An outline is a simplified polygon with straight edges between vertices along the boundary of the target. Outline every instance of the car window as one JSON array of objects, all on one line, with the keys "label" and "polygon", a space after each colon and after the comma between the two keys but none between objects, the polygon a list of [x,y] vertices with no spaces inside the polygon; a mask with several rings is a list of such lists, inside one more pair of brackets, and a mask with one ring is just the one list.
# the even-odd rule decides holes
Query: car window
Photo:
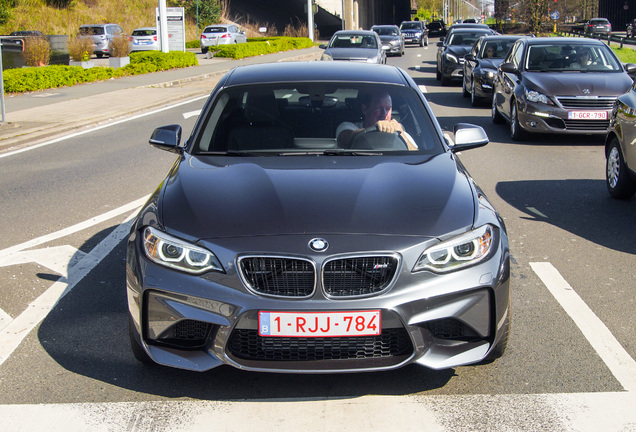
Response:
[{"label": "car window", "polygon": [[605,44],[594,45],[578,44],[571,44],[548,44],[534,45],[529,47],[526,63],[526,69],[532,71],[575,71],[598,72],[622,72],[622,68]]},{"label": "car window", "polygon": [[380,35],[390,36],[394,36],[398,35],[398,31],[397,28],[387,27],[377,27],[373,28],[373,30]]},{"label": "car window", "polygon": [[451,34],[448,44],[457,46],[461,45],[468,46],[472,46],[476,41],[480,37],[484,35],[484,32],[460,32]]},{"label": "car window", "polygon": [[156,34],[156,30],[135,30],[132,32],[132,36],[149,36],[154,35]]},{"label": "car window", "polygon": [[225,27],[209,27],[204,30],[204,33],[223,33],[227,32],[227,28]]},{"label": "car window", "polygon": [[422,23],[420,22],[410,22],[406,23],[403,23],[400,27],[402,30],[407,29],[415,29],[419,30],[422,29]]},{"label": "car window", "polygon": [[369,35],[362,35],[356,34],[352,35],[348,34],[343,34],[341,35],[335,35],[333,39],[331,40],[330,47],[335,48],[368,48],[377,49],[378,46],[375,38]]},{"label": "car window", "polygon": [[101,35],[105,34],[105,31],[103,27],[81,27],[79,33],[81,35]]},{"label": "car window", "polygon": [[507,41],[500,41],[492,40],[488,41],[481,46],[482,49],[480,53],[480,57],[484,58],[503,59],[507,55],[509,47]]},{"label": "car window", "polygon": [[[415,90],[401,86],[371,86],[361,83],[318,83],[292,85],[245,86],[229,88],[220,92],[211,108],[205,116],[194,143],[194,153],[220,153],[245,151],[264,153],[293,153],[313,151],[343,150],[337,143],[336,130],[345,122],[356,124],[361,121],[363,104],[366,96],[373,92],[388,92],[392,99],[393,118],[402,124],[404,130],[416,144],[421,153],[436,154],[444,151],[431,116]],[[402,138],[392,134],[376,134],[379,138],[398,143]],[[407,151],[403,145],[383,151]]]}]

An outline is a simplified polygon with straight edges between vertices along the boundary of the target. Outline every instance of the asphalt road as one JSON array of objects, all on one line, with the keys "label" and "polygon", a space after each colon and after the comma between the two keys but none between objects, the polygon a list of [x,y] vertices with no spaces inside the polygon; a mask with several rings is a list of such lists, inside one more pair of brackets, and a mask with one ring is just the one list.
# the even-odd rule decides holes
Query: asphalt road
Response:
[{"label": "asphalt road", "polygon": [[450,131],[456,121],[483,125],[492,141],[485,147],[466,152],[459,157],[506,220],[512,249],[513,320],[507,355],[492,363],[435,371],[413,366],[390,372],[337,375],[286,375],[253,373],[223,367],[201,374],[136,363],[128,347],[124,267],[124,239],[127,218],[156,187],[175,158],[146,144],[153,127],[178,122],[189,132],[203,99],[55,144],[0,159],[0,290],[0,430],[155,430],[241,430],[256,427],[265,430],[395,430],[412,431],[636,431],[636,351],[634,310],[636,295],[636,232],[633,228],[636,200],[621,202],[610,199],[605,189],[603,147],[599,138],[544,136],[521,144],[511,141],[504,126],[491,124],[489,108],[472,108],[468,99],[462,97],[460,84],[442,88],[435,79],[435,44],[423,48],[408,45],[406,57],[389,57],[389,63],[407,69],[424,91],[443,128]]}]

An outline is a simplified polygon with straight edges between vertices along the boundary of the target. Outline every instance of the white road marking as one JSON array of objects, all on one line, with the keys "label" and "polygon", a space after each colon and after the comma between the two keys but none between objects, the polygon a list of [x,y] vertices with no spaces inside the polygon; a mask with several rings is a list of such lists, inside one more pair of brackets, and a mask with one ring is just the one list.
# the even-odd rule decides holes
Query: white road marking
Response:
[{"label": "white road marking", "polygon": [[527,210],[543,218],[548,219],[548,216],[544,214],[537,209],[533,207],[526,207]]},{"label": "white road marking", "polygon": [[69,245],[58,246],[34,250],[16,252],[16,253],[0,259],[0,267],[4,267],[14,265],[34,262],[48,268],[65,277],[68,277],[68,270],[84,257],[86,254]]},{"label": "white road marking", "polygon": [[114,126],[148,116],[194,102],[198,100],[209,98],[209,95],[197,97],[171,105],[166,106],[152,111],[147,112],[134,116],[129,117],[116,121],[78,132],[53,139],[45,142],[6,153],[0,154],[0,159],[40,148],[72,138],[90,133],[99,130]]},{"label": "white road marking", "polygon": [[253,429],[256,424],[259,430],[283,432],[319,431],[397,430],[405,432],[532,431],[570,432],[624,432],[636,430],[636,398],[634,393],[581,393],[577,394],[539,394],[404,396],[369,396],[353,397],[223,401],[197,400],[29,405],[0,405],[0,415],[4,429],[10,431],[44,430],[48,432],[152,431],[158,432],[239,431]]},{"label": "white road marking", "polygon": [[[128,233],[136,212],[133,212],[104,239],[100,243],[68,270],[68,276],[57,281],[29,305],[18,317],[14,319],[0,331],[0,365],[5,362],[32,329],[42,321],[62,297],[76,286],[93,268],[97,266]],[[142,198],[119,208],[76,225],[5,250],[0,251],[0,257],[8,260],[17,256],[21,256],[20,251],[26,248],[68,235],[137,208],[148,198]]]},{"label": "white road marking", "polygon": [[3,329],[12,321],[12,317],[4,311],[5,310],[0,309],[0,331]]},{"label": "white road marking", "polygon": [[53,233],[48,234],[5,249],[0,250],[0,259],[4,258],[20,251],[38,246],[45,243],[56,240],[83,230],[118,216],[132,211],[142,206],[148,200],[149,196],[146,196],[105,213],[94,217],[87,220]]},{"label": "white road marking", "polygon": [[199,109],[199,110],[192,111],[183,113],[184,120],[185,119],[189,119],[187,118],[198,116],[201,112],[202,110]]},{"label": "white road marking", "polygon": [[554,267],[547,262],[530,263],[531,267],[562,307],[573,320],[609,369],[626,391],[634,393],[636,389],[636,362],[627,352],[612,334],[602,321],[598,318]]}]

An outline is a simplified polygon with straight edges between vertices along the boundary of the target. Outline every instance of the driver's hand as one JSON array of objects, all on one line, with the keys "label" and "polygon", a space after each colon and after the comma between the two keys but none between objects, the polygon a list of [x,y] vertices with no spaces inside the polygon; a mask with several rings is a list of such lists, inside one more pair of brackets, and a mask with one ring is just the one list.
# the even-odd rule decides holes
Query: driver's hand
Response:
[{"label": "driver's hand", "polygon": [[399,131],[399,132],[403,132],[403,130],[402,126],[399,122],[394,119],[390,119],[392,120],[381,120],[377,122],[378,131],[388,133],[393,133]]}]

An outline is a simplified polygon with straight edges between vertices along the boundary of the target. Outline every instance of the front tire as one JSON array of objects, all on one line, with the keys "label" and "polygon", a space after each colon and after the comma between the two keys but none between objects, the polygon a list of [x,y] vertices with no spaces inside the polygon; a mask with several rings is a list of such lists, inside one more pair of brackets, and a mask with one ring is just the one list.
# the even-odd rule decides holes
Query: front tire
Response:
[{"label": "front tire", "polygon": [[201,50],[202,53],[205,54],[208,52],[208,48],[206,47],[202,47]]},{"label": "front tire", "polygon": [[526,139],[527,135],[520,125],[518,118],[518,113],[516,101],[512,101],[511,111],[510,126],[510,135],[513,140],[518,141],[522,141]]},{"label": "front tire", "polygon": [[496,105],[496,94],[494,94],[493,97],[491,109],[491,116],[493,123],[498,124],[503,124],[505,120],[501,114],[499,112]]},{"label": "front tire", "polygon": [[629,199],[633,197],[636,192],[636,180],[631,177],[623,158],[619,143],[617,138],[613,137],[607,153],[606,164],[606,184],[610,196],[616,199]]}]

